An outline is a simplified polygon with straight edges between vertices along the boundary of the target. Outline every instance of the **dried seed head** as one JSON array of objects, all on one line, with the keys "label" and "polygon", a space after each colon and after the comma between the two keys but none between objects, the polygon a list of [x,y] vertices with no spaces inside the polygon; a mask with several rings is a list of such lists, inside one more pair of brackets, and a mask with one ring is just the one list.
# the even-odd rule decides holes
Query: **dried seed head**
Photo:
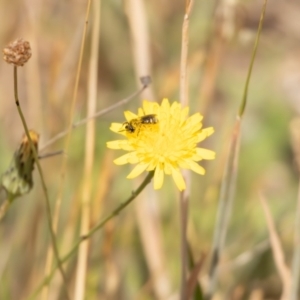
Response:
[{"label": "dried seed head", "polygon": [[[33,174],[34,166],[35,162],[33,153],[30,146],[29,141],[26,135],[24,135],[21,142],[19,148],[15,152],[11,163],[9,167],[0,177],[0,193],[2,188],[5,190],[7,199],[11,202],[16,198],[30,192],[33,186]],[[34,131],[30,129],[29,134],[32,141],[36,150],[38,149],[39,135]]]},{"label": "dried seed head", "polygon": [[32,54],[31,52],[30,43],[26,41],[25,41],[21,38],[20,38],[12,42],[11,43],[3,49],[4,59],[7,63],[13,64],[15,66],[22,66],[28,61]]}]

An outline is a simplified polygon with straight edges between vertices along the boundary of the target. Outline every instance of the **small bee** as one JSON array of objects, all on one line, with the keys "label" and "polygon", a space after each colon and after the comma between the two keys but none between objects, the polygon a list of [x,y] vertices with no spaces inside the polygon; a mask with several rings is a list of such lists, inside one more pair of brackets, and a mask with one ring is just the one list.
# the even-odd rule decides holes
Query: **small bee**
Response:
[{"label": "small bee", "polygon": [[153,124],[157,124],[158,122],[158,118],[157,120],[156,114],[150,114],[137,118],[133,119],[128,122],[123,123],[123,125],[125,129],[125,131],[132,133],[138,132],[136,133],[138,134],[142,125]]}]

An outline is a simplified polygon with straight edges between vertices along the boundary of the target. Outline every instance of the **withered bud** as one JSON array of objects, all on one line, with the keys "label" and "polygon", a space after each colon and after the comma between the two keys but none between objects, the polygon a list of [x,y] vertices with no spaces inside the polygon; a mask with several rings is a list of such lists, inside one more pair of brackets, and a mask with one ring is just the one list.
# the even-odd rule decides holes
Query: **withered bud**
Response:
[{"label": "withered bud", "polygon": [[30,58],[32,54],[31,51],[30,44],[28,41],[24,41],[21,37],[11,43],[3,49],[4,59],[6,62],[14,65],[18,67],[19,66],[23,66]]}]

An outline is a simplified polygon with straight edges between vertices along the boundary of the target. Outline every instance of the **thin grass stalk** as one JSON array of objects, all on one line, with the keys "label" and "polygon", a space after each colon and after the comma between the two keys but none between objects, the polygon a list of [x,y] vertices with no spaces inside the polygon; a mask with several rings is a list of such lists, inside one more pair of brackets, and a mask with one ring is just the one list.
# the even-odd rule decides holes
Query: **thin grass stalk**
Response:
[{"label": "thin grass stalk", "polygon": [[[190,190],[191,177],[190,172],[191,171],[185,170],[183,175],[185,179],[187,188],[180,193],[179,201],[180,221],[180,244],[181,268],[180,291],[180,299],[183,300],[187,299],[188,292],[187,287],[187,278],[188,256],[187,233],[188,213]],[[180,63],[180,103],[184,106],[188,106],[189,103],[188,86],[187,62],[188,56],[189,28],[189,18],[193,4],[193,0],[186,1],[185,12],[182,28],[181,56]]]},{"label": "thin grass stalk", "polygon": [[243,96],[240,108],[238,113],[239,117],[242,117],[244,113],[246,107],[248,94],[248,90],[250,82],[253,67],[258,47],[261,32],[265,16],[266,9],[267,3],[268,0],[264,0],[264,2],[261,13],[260,18],[259,24],[256,37],[255,40],[251,58],[249,68],[247,75]]},{"label": "thin grass stalk", "polygon": [[244,252],[240,254],[232,260],[227,262],[221,266],[220,267],[219,272],[225,274],[227,274],[235,271],[236,269],[245,267],[248,264],[259,256],[268,249],[270,248],[270,244],[268,239],[266,239],[256,245],[251,249]]},{"label": "thin grass stalk", "polygon": [[[26,85],[28,104],[29,109],[27,114],[28,120],[34,120],[36,128],[40,128],[40,132],[43,132],[43,136],[47,136],[44,120],[45,122],[46,111],[43,107],[43,103],[44,99],[41,89],[42,85],[41,78],[42,78],[39,66],[39,63],[41,60],[39,51],[35,51],[35,55],[31,57],[30,64],[30,69],[25,67],[25,71],[28,79],[28,84]],[[38,35],[40,28],[38,21],[42,17],[38,14],[40,13],[38,1],[24,0],[26,14],[30,29],[28,29],[27,38],[30,42],[32,49],[39,49]]]},{"label": "thin grass stalk", "polygon": [[206,62],[203,69],[203,78],[201,82],[199,93],[199,105],[198,105],[202,115],[206,115],[208,108],[210,103],[213,98],[213,94],[216,89],[217,76],[219,71],[223,53],[224,53],[223,48],[224,50],[224,43],[223,39],[220,35],[216,35],[209,46],[209,49],[206,55]]},{"label": "thin grass stalk", "polygon": [[[88,233],[90,224],[91,212],[92,182],[92,172],[94,163],[95,147],[95,119],[91,122],[87,123],[86,130],[85,153],[84,173],[81,206],[81,222],[80,235],[84,235]],[[100,16],[101,0],[93,1],[93,20],[94,20],[92,29],[91,50],[90,60],[89,64],[88,89],[87,117],[93,116],[96,112],[97,96],[97,86],[98,78],[97,73],[100,32]],[[88,258],[89,239],[80,244],[77,262],[77,268],[75,284],[74,299],[77,300],[83,300],[85,296],[85,288]]]},{"label": "thin grass stalk", "polygon": [[[80,51],[79,58],[74,87],[72,100],[70,108],[69,120],[68,124],[69,124],[67,132],[67,137],[65,141],[64,150],[65,153],[68,153],[70,143],[73,119],[75,110],[75,105],[77,97],[79,79],[80,75],[81,68],[84,49],[88,20],[89,13],[91,0],[87,0],[87,6],[85,18],[85,24],[82,38]],[[56,233],[59,218],[62,198],[63,189],[64,185],[66,168],[67,161],[67,157],[63,156],[61,169],[60,173],[61,179],[57,197],[55,203],[54,215],[53,220],[53,229]],[[52,251],[49,247],[47,254],[46,262],[45,267],[45,273],[46,275],[50,273],[52,264],[52,258],[53,256]],[[48,291],[49,290],[45,290],[43,296],[45,300],[47,299]]]},{"label": "thin grass stalk", "polygon": [[209,28],[206,32],[205,45],[205,62],[203,68],[203,77],[201,80],[199,91],[199,103],[198,107],[202,114],[205,115],[213,96],[215,89],[217,78],[218,73],[220,65],[224,51],[224,46],[225,42],[224,38],[221,33],[222,20],[220,21],[219,13],[220,9],[219,0],[214,2],[214,4],[211,13]]},{"label": "thin grass stalk", "polygon": [[297,203],[297,207],[295,225],[294,249],[294,252],[292,262],[292,274],[291,279],[292,279],[291,283],[290,300],[297,300],[298,298],[299,292],[300,270],[300,179],[299,181],[298,190]]},{"label": "thin grass stalk", "polygon": [[18,94],[18,83],[17,68],[18,67],[14,66],[14,91],[15,101],[19,115],[21,119],[24,129],[30,145],[31,150],[33,154],[35,162],[37,166],[41,181],[42,185],[42,189],[44,193],[46,201],[46,206],[48,225],[49,227],[52,244],[58,267],[62,277],[63,281],[63,287],[65,294],[66,299],[70,299],[68,294],[66,277],[60,260],[59,255],[56,238],[53,226],[52,220],[52,216],[50,202],[42,170],[38,157],[38,155],[30,136],[28,127],[20,105]]},{"label": "thin grass stalk", "polygon": [[275,224],[268,205],[263,195],[259,196],[264,211],[265,217],[267,223],[269,234],[271,247],[275,264],[277,270],[282,283],[282,291],[281,300],[285,300],[289,299],[289,293],[290,289],[291,277],[290,271],[287,266],[285,262],[284,252],[280,241],[279,236],[276,230]]},{"label": "thin grass stalk", "polygon": [[181,265],[180,288],[180,299],[183,300],[187,299],[187,293],[188,295],[187,286],[187,267],[188,263],[187,240],[187,231],[188,213],[190,189],[190,177],[188,172],[184,172],[184,178],[187,185],[187,189],[183,192],[180,193],[179,201],[180,219],[180,259]]},{"label": "thin grass stalk", "polygon": [[218,72],[220,68],[220,65],[224,51],[224,37],[220,34],[221,30],[222,22],[220,19],[219,14],[222,0],[213,0],[211,6],[211,10],[209,11],[208,20],[211,20],[206,31],[205,36],[205,41],[204,43],[205,47],[204,51],[205,55],[205,60],[203,68],[203,76],[201,80],[201,84],[199,86],[199,97],[198,95],[199,102],[198,109],[202,115],[206,115],[206,112],[213,97],[213,93],[215,92]]},{"label": "thin grass stalk", "polygon": [[[78,87],[81,70],[83,56],[85,44],[87,29],[89,14],[90,10],[91,0],[87,0],[87,6],[86,10],[84,30],[83,32],[81,44],[79,57],[74,87],[72,100],[70,108],[69,120],[68,124],[69,124],[67,136],[65,142],[64,149],[65,153],[68,153],[69,147],[70,146],[71,134],[73,125],[73,121],[75,109],[76,99],[77,99]],[[67,161],[66,157],[63,157],[63,159],[61,169],[61,177],[59,190],[57,198],[58,207],[57,213],[59,214],[62,195],[65,178],[66,166],[66,161]]]},{"label": "thin grass stalk", "polygon": [[159,300],[163,300],[168,298],[171,292],[170,283],[168,275],[165,268],[165,256],[163,244],[163,240],[160,216],[159,213],[159,207],[156,200],[156,196],[155,192],[151,186],[148,186],[143,196],[135,204],[135,208],[139,231],[144,253],[150,273],[151,286],[155,295],[155,299]]},{"label": "thin grass stalk", "polygon": [[[108,221],[109,221],[116,216],[132,202],[145,188],[151,181],[154,175],[154,171],[150,171],[146,177],[137,189],[131,193],[131,196],[111,212],[108,216],[103,219],[96,225],[86,234],[79,239],[74,245],[70,251],[61,259],[61,263],[67,262],[76,252],[80,244],[106,225]],[[45,277],[41,283],[35,290],[27,299],[32,300],[36,298],[44,286],[49,284],[55,272],[58,267],[56,264],[55,266],[49,274],[49,275]]]},{"label": "thin grass stalk", "polygon": [[[170,284],[165,265],[165,257],[163,249],[163,240],[161,236],[161,222],[159,216],[157,201],[157,194],[153,192],[152,187],[148,187],[147,191],[141,199],[135,203],[137,221],[145,258],[150,272],[153,289],[156,299],[166,299],[170,294]],[[130,27],[130,31],[132,43],[132,48],[136,78],[138,79],[141,75],[147,75],[151,74],[151,68],[152,62],[150,52],[150,40],[148,26],[148,20],[144,3],[147,1],[141,0],[126,0],[126,11]],[[153,91],[151,87],[141,94],[140,98],[151,100],[155,99]]]},{"label": "thin grass stalk", "polygon": [[[294,243],[294,250],[291,268],[292,275],[291,278],[290,296],[290,300],[297,300],[299,295],[300,267],[300,177],[299,179],[296,214],[295,218]],[[300,175],[300,117],[292,121],[290,126],[291,134],[291,138],[294,155],[296,167],[297,167],[298,175]]]},{"label": "thin grass stalk", "polygon": [[96,167],[97,171],[95,176],[96,180],[95,186],[97,186],[94,198],[97,200],[93,202],[92,211],[92,218],[91,220],[92,224],[96,224],[98,219],[102,215],[105,204],[105,200],[108,196],[112,180],[115,174],[115,169],[111,167],[111,162],[113,159],[113,152],[108,149],[105,152],[103,157]]},{"label": "thin grass stalk", "polygon": [[267,0],[265,0],[262,9],[259,24],[252,54],[246,80],[242,99],[233,132],[230,145],[229,154],[222,182],[218,209],[216,223],[215,227],[211,262],[209,272],[209,283],[206,298],[211,299],[216,287],[217,279],[217,270],[220,257],[224,247],[230,218],[231,216],[233,202],[234,198],[236,181],[239,150],[240,130],[242,117],[244,113],[247,101],[248,91],[253,66],[258,46],[266,8]]},{"label": "thin grass stalk", "polygon": [[212,254],[211,262],[209,272],[209,284],[207,293],[206,298],[210,300],[215,290],[217,279],[217,268],[219,263],[219,259],[225,243],[227,231],[231,214],[235,190],[236,179],[237,175],[237,170],[239,151],[240,132],[241,120],[240,118],[237,118],[234,129],[231,139],[229,151],[229,154],[222,181],[219,203],[217,214],[216,223],[214,232],[214,236]]},{"label": "thin grass stalk", "polygon": [[188,245],[188,252],[189,264],[189,268],[191,271],[189,275],[189,277],[187,281],[187,299],[199,300],[203,300],[203,295],[201,287],[198,281],[198,276],[204,264],[206,258],[206,254],[202,253],[200,258],[197,263],[194,261],[193,254],[190,247],[189,242]]},{"label": "thin grass stalk", "polygon": [[[141,79],[143,86],[138,90],[131,95],[106,108],[99,111],[93,115],[83,119],[73,124],[71,130],[72,130],[85,124],[94,119],[104,115],[109,112],[127,103],[131,100],[138,95],[143,92],[143,90],[147,88],[151,82],[150,77],[145,76],[147,77],[142,77]],[[59,133],[39,147],[40,151],[41,151],[48,147],[60,139],[67,135],[70,131],[70,129],[69,128]]]},{"label": "thin grass stalk", "polygon": [[[136,76],[137,84],[141,76],[148,76],[152,74],[151,66],[152,64],[149,45],[150,45],[149,31],[148,29],[147,16],[145,10],[144,0],[125,0],[125,8],[129,22],[132,46],[134,65]],[[155,99],[152,88],[142,91],[141,98],[151,100]]]},{"label": "thin grass stalk", "polygon": [[189,0],[187,1],[186,2],[185,13],[182,28],[181,54],[180,65],[180,91],[179,89],[180,97],[180,101],[183,106],[185,106],[189,105],[188,81],[187,66],[188,53],[189,39],[189,19],[191,11],[193,4],[194,0]]}]

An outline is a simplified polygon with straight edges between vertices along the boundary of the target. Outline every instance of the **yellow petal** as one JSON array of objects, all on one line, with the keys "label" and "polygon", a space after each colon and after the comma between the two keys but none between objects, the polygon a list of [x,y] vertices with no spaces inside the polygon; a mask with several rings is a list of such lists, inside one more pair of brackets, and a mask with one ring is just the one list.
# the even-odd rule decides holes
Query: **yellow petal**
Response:
[{"label": "yellow petal", "polygon": [[127,151],[132,151],[135,149],[130,145],[132,144],[129,144],[127,140],[116,140],[114,141],[110,141],[106,143],[107,147],[111,149],[121,149]]},{"label": "yellow petal", "polygon": [[186,185],[183,177],[181,173],[178,169],[172,168],[172,176],[175,183],[179,190],[182,191],[186,189]]},{"label": "yellow petal", "polygon": [[145,115],[145,114],[142,108],[138,108],[138,116],[140,117]]},{"label": "yellow petal", "polygon": [[110,127],[110,130],[116,133],[120,133],[122,130],[123,124],[119,123],[112,123]]},{"label": "yellow petal", "polygon": [[152,103],[146,100],[144,100],[143,103],[143,109],[146,115],[149,114],[153,113],[152,112],[152,106],[154,106],[150,104]]},{"label": "yellow petal", "polygon": [[160,108],[159,104],[156,102],[150,102],[152,103],[153,103],[152,106],[152,111],[150,111],[150,113],[159,114]]},{"label": "yellow petal", "polygon": [[182,160],[178,160],[178,165],[181,167],[179,168],[186,169],[190,169],[190,165],[189,160],[188,160],[180,159]]},{"label": "yellow petal", "polygon": [[157,190],[161,188],[163,184],[164,178],[164,172],[160,165],[158,165],[155,170],[154,177],[154,189]]},{"label": "yellow petal", "polygon": [[196,148],[197,155],[201,156],[203,160],[204,159],[209,160],[215,159],[215,152],[207,149],[201,148]]},{"label": "yellow petal", "polygon": [[145,115],[152,114],[158,114],[159,108],[159,104],[156,102],[155,102],[144,100],[143,103],[143,108]]},{"label": "yellow petal", "polygon": [[140,163],[140,160],[137,155],[136,152],[131,152],[128,160],[129,163],[132,164]]},{"label": "yellow petal", "polygon": [[183,123],[186,119],[188,115],[189,111],[189,107],[186,107],[182,110],[181,115],[181,123]]},{"label": "yellow petal", "polygon": [[200,123],[202,126],[201,122],[203,118],[203,116],[199,113],[197,113],[193,115],[188,118],[189,126],[194,126],[198,123]]},{"label": "yellow petal", "polygon": [[130,179],[134,178],[138,176],[146,170],[148,166],[147,164],[139,164],[137,165],[136,165],[132,171],[128,174],[127,178]]},{"label": "yellow petal", "polygon": [[133,119],[138,118],[138,116],[130,111],[125,111],[124,114],[125,118],[128,122]]},{"label": "yellow petal", "polygon": [[192,155],[191,160],[196,161],[197,162],[202,160],[203,159],[201,155],[199,155],[196,153]]},{"label": "yellow petal", "polygon": [[114,141],[110,141],[106,143],[107,147],[111,149],[120,149],[119,142],[118,140]]},{"label": "yellow petal", "polygon": [[175,116],[178,115],[176,116],[180,117],[181,109],[181,103],[175,101],[175,102],[172,103],[170,107],[171,111],[171,114]]},{"label": "yellow petal", "polygon": [[213,127],[210,127],[202,129],[199,135],[198,136],[198,142],[201,142],[202,141],[209,136],[214,133],[214,129]]},{"label": "yellow petal", "polygon": [[205,169],[203,167],[196,163],[192,161],[191,160],[189,165],[191,170],[198,174],[203,175],[205,174]]},{"label": "yellow petal", "polygon": [[164,166],[164,170],[165,174],[170,175],[172,174],[172,165],[168,163],[165,163]]},{"label": "yellow petal", "polygon": [[155,170],[158,164],[158,162],[156,160],[152,159],[151,160],[147,160],[148,164],[149,162],[148,166],[147,171],[150,171]]},{"label": "yellow petal", "polygon": [[128,158],[130,154],[129,152],[128,154],[126,154],[118,158],[113,161],[116,165],[123,165],[128,163]]},{"label": "yellow petal", "polygon": [[161,104],[161,109],[169,113],[170,108],[170,104],[168,99],[166,98],[164,98]]},{"label": "yellow petal", "polygon": [[130,152],[132,153],[128,153],[114,160],[114,163],[117,165],[123,165],[128,163],[133,164],[138,163],[139,161],[138,157],[137,157],[135,152]]},{"label": "yellow petal", "polygon": [[134,151],[134,147],[125,140],[123,141],[124,140],[120,140],[120,145],[119,143],[120,149],[127,151]]}]

